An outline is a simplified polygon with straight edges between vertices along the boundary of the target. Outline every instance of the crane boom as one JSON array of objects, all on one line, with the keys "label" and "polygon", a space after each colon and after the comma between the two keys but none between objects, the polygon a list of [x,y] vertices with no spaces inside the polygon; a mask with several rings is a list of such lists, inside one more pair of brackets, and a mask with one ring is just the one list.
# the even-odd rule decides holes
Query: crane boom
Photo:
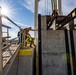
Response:
[{"label": "crane boom", "polygon": [[62,11],[61,4],[61,0],[51,0],[52,6],[52,13],[55,9],[55,11],[58,11],[58,15],[62,15]]}]

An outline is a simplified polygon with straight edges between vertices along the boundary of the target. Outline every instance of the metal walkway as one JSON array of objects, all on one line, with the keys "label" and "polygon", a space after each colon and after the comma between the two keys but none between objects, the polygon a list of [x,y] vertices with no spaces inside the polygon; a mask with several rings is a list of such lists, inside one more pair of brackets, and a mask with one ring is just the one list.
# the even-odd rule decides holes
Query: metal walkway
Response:
[{"label": "metal walkway", "polygon": [[6,75],[11,66],[15,59],[17,55],[19,50],[20,50],[20,45],[12,44],[2,52],[3,60],[3,75]]}]

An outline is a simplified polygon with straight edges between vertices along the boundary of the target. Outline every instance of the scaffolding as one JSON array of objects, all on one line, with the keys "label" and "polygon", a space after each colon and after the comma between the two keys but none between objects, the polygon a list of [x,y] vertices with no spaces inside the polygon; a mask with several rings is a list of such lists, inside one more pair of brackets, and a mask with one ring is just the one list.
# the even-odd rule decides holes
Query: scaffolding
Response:
[{"label": "scaffolding", "polygon": [[[21,27],[14,22],[8,17],[4,15],[1,15],[0,13],[0,75],[6,75],[12,64],[14,60],[17,55],[20,48],[20,44],[17,44],[18,38],[19,37],[15,37],[15,38],[9,40],[9,38],[11,38],[9,35],[9,29],[10,29],[12,28],[3,24],[2,23],[2,17],[6,18],[6,19],[12,23],[20,29]],[[2,27],[6,28],[8,30],[6,32],[2,32]],[[2,35],[4,33],[8,35],[4,37]],[[7,63],[10,62],[9,64]]]},{"label": "scaffolding", "polygon": [[[66,16],[62,15],[58,15],[57,11],[53,11],[52,15],[50,16],[46,16],[47,20],[46,23],[47,21],[47,29],[50,29],[52,25],[53,25],[54,25],[53,30],[55,30],[64,29],[68,27],[66,26],[70,27],[67,29],[71,29],[71,30],[75,29],[74,25],[75,27],[74,22],[75,17],[76,19],[76,8],[74,9]],[[54,23],[55,24],[53,24],[53,23]],[[66,25],[67,24],[69,25]]]}]

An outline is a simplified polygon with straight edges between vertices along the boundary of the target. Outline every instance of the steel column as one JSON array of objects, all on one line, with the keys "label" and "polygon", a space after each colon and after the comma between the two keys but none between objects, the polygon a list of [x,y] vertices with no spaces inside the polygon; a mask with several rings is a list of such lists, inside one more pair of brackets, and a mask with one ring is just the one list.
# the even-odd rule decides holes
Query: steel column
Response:
[{"label": "steel column", "polygon": [[2,24],[1,13],[0,15],[0,75],[2,75],[2,65],[3,67],[2,60]]},{"label": "steel column", "polygon": [[[9,29],[7,27],[7,37],[9,37]],[[8,38],[7,39],[8,41]]]},{"label": "steel column", "polygon": [[24,49],[25,47],[25,38],[26,40],[25,35],[26,35],[24,30]]},{"label": "steel column", "polygon": [[53,24],[53,30],[56,30],[56,19],[54,19]]},{"label": "steel column", "polygon": [[72,75],[71,70],[71,66],[70,57],[69,44],[68,37],[68,33],[66,29],[64,30],[65,38],[65,42],[66,52],[67,64],[67,71],[68,75]]},{"label": "steel column", "polygon": [[[40,0],[35,0],[35,9],[34,22],[34,29],[36,30],[38,27],[38,1]],[[35,45],[37,42],[37,31],[34,32],[35,40]]]},{"label": "steel column", "polygon": [[42,50],[41,46],[42,48],[41,42],[42,44],[41,39],[41,15],[39,13],[38,18],[38,49],[39,61],[38,59],[39,65],[39,75],[42,75]]},{"label": "steel column", "polygon": [[70,37],[70,43],[71,47],[72,59],[73,65],[72,63],[73,69],[73,71],[74,75],[76,75],[76,63],[75,50],[74,41],[73,34],[73,30],[71,30],[69,31]]},{"label": "steel column", "polygon": [[6,19],[16,26],[20,29],[22,28],[14,22],[8,17],[4,15],[1,16],[5,18],[6,18]]},{"label": "steel column", "polygon": [[62,7],[61,0],[57,0],[57,5],[58,15],[62,15]]},{"label": "steel column", "polygon": [[69,23],[69,27],[72,31],[74,28],[74,20],[71,20]]},{"label": "steel column", "polygon": [[[34,42],[36,46],[36,75],[38,75],[38,31],[34,31],[35,42],[34,40]],[[34,12],[35,10],[34,14],[35,12],[34,19],[34,28],[35,30],[38,29],[38,1],[41,1],[39,0],[35,0],[35,5]]]}]

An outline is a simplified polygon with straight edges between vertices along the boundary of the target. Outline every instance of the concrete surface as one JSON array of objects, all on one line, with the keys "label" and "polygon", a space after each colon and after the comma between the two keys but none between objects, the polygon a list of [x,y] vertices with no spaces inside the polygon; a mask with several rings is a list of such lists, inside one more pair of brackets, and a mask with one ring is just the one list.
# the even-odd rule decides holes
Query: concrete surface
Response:
[{"label": "concrete surface", "polygon": [[32,72],[33,68],[33,51],[31,56],[25,55],[27,56],[18,56],[20,57],[17,56],[10,69],[7,74],[8,75],[32,75],[33,70]]},{"label": "concrete surface", "polygon": [[74,38],[74,42],[75,50],[75,55],[76,53],[76,30],[73,31]]},{"label": "concrete surface", "polygon": [[64,30],[55,30],[57,31],[50,30],[46,30],[46,17],[42,17],[41,21],[42,23],[41,27],[42,25],[42,37],[41,35],[42,39],[42,75],[67,75],[67,65],[66,54],[65,39]]}]

